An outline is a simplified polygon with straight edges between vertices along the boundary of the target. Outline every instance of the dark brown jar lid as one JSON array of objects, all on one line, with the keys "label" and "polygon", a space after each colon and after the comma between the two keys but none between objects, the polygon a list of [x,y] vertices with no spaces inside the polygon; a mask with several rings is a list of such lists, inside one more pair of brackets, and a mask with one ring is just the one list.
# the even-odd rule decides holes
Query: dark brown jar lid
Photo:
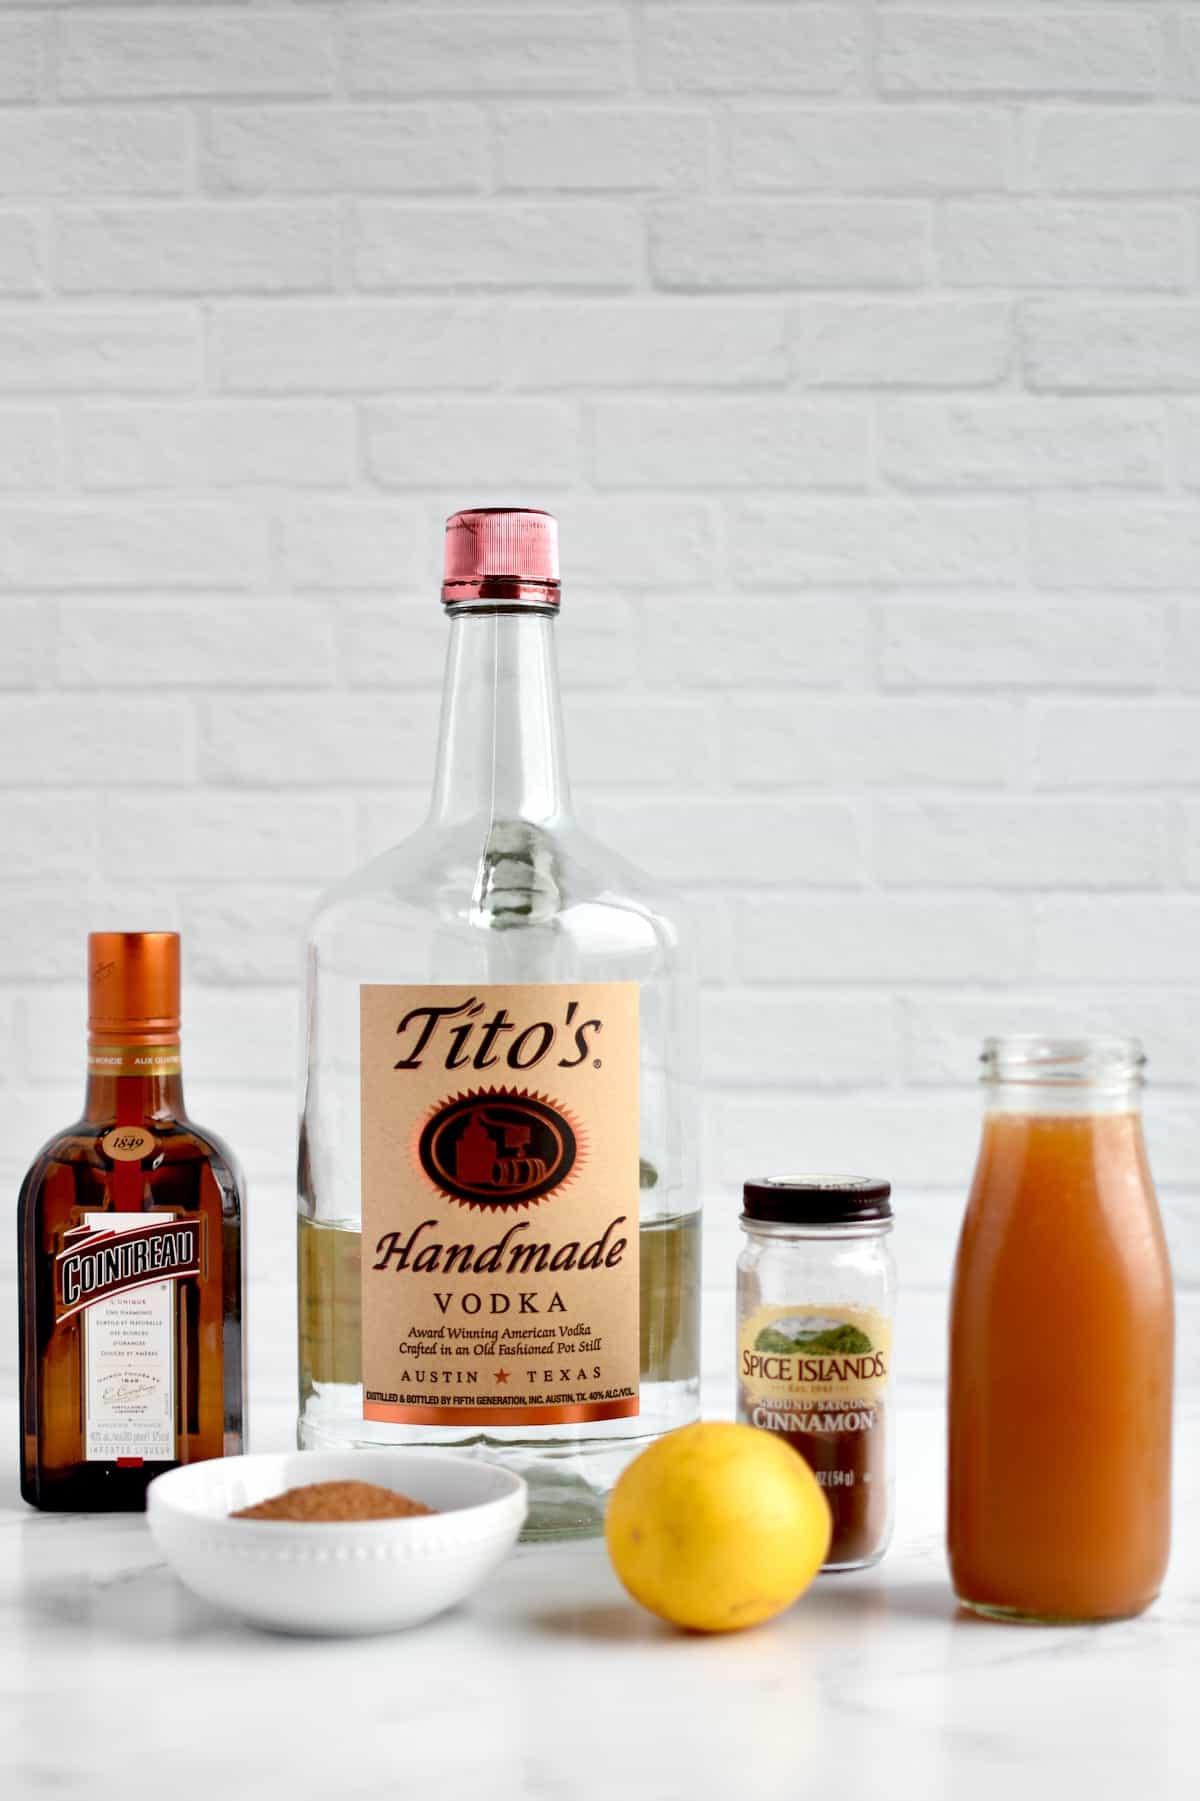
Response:
[{"label": "dark brown jar lid", "polygon": [[747,1181],[743,1188],[744,1217],[751,1220],[804,1225],[839,1225],[892,1220],[893,1212],[890,1200],[891,1184],[886,1180],[835,1175],[810,1175],[787,1180],[764,1178]]}]

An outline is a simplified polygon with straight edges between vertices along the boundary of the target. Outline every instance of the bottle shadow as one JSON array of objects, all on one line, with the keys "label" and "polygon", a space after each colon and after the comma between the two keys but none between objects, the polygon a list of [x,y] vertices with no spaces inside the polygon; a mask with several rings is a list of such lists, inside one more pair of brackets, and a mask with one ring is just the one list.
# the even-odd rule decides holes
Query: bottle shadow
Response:
[{"label": "bottle shadow", "polygon": [[830,1615],[842,1620],[856,1616],[874,1621],[886,1616],[905,1620],[938,1622],[958,1628],[978,1629],[985,1632],[999,1625],[1026,1625],[1038,1623],[984,1616],[959,1601],[949,1581],[926,1580],[892,1585],[882,1582],[876,1586],[838,1591],[824,1589],[821,1594],[830,1604]]}]

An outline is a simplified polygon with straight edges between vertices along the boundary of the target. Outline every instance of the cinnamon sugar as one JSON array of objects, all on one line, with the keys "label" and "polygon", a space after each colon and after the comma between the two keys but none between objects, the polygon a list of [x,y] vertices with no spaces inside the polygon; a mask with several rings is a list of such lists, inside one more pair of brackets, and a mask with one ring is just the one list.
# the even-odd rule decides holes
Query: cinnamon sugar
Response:
[{"label": "cinnamon sugar", "polygon": [[242,1519],[319,1523],[363,1521],[428,1515],[435,1511],[426,1505],[385,1487],[357,1480],[320,1482],[292,1488],[279,1495],[236,1511],[230,1517]]}]

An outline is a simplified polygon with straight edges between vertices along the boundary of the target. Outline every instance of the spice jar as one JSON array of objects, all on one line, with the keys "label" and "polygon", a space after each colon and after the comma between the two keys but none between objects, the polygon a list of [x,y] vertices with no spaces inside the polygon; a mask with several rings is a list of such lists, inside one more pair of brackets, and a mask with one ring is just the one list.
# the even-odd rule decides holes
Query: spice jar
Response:
[{"label": "spice jar", "polygon": [[744,1184],[742,1225],[747,1241],[737,1261],[738,1419],[783,1436],[809,1463],[830,1504],[834,1528],[825,1570],[856,1569],[878,1561],[890,1541],[893,1513],[889,1390],[895,1289],[894,1263],[888,1241],[893,1221],[889,1182],[837,1176],[812,1176],[789,1181],[762,1179]]}]

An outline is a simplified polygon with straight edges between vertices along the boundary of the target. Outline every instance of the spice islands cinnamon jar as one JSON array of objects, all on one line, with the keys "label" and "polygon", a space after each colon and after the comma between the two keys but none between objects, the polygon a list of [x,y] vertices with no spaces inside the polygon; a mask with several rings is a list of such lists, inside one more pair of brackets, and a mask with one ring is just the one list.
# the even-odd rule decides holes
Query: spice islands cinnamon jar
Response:
[{"label": "spice islands cinnamon jar", "polygon": [[894,1263],[888,1241],[893,1221],[888,1182],[836,1176],[810,1176],[791,1181],[759,1180],[744,1184],[742,1224],[747,1240],[737,1263],[738,1419],[784,1437],[811,1466],[831,1508],[834,1532],[824,1570],[848,1570],[873,1564],[883,1556],[891,1536],[893,1512],[890,1385],[895,1284]]}]

